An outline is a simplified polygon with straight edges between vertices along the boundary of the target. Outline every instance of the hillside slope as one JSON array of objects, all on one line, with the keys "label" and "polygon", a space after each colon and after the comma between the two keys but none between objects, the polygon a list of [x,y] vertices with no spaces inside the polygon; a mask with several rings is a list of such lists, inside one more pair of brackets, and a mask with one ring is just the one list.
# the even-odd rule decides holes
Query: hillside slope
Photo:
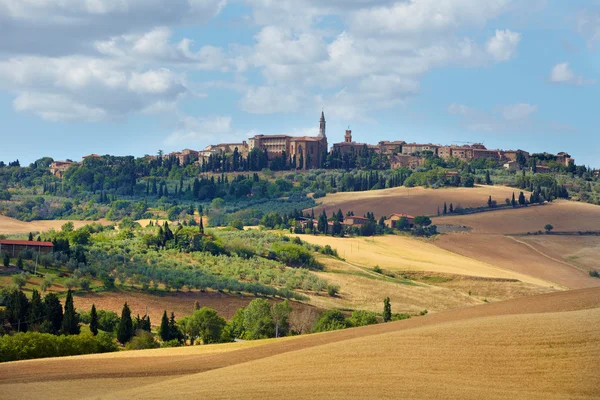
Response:
[{"label": "hillside slope", "polygon": [[12,394],[11,398],[37,398],[42,392],[45,398],[164,398],[166,391],[188,398],[313,398],[317,396],[332,398],[449,398],[558,398],[563,397],[594,398],[600,396],[600,390],[591,377],[600,365],[600,325],[590,322],[600,320],[600,287],[523,298],[420,317],[398,322],[265,342],[253,342],[251,347],[238,344],[177,349],[167,349],[19,362],[0,364],[0,392]]}]

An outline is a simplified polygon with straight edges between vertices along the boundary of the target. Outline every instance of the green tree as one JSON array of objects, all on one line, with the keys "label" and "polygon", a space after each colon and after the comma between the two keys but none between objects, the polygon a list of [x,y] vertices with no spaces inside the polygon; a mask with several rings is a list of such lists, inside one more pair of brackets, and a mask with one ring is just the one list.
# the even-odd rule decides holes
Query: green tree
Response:
[{"label": "green tree", "polygon": [[452,203],[450,203],[449,209],[449,213],[453,213],[454,212],[454,208]]},{"label": "green tree", "polygon": [[485,180],[486,185],[491,185],[493,184],[490,176],[489,170],[487,170],[486,169]]},{"label": "green tree", "polygon": [[414,218],[414,224],[417,226],[421,227],[425,227],[431,225],[432,221],[431,221],[430,217],[426,216],[418,216]]},{"label": "green tree", "polygon": [[523,192],[521,191],[519,195],[518,202],[521,205],[525,205],[526,203],[525,197]]},{"label": "green tree", "polygon": [[289,316],[292,310],[287,299],[280,303],[273,305],[272,310],[272,314],[275,325],[275,337],[286,336],[289,330]]},{"label": "green tree", "polygon": [[17,260],[16,267],[21,270],[25,269],[24,268],[24,264],[23,259],[21,255],[19,255]]},{"label": "green tree", "polygon": [[95,304],[93,304],[91,309],[90,316],[90,322],[89,326],[90,330],[95,337],[98,333],[98,316]]},{"label": "green tree", "polygon": [[512,207],[516,207],[517,202],[516,201],[514,191],[512,194],[512,198],[511,203]]},{"label": "green tree", "polygon": [[42,332],[56,334],[60,331],[62,325],[63,315],[63,308],[57,295],[53,293],[48,293],[44,298],[44,312],[46,320],[42,325]]},{"label": "green tree", "polygon": [[447,206],[446,202],[444,202],[443,211],[443,215],[446,215],[447,213]]},{"label": "green tree", "polygon": [[28,237],[28,241],[33,241],[33,236],[32,232],[30,232]]},{"label": "green tree", "polygon": [[373,312],[361,310],[355,310],[352,314],[348,321],[352,327],[356,327],[370,325],[378,323],[376,314]]},{"label": "green tree", "polygon": [[62,333],[69,335],[76,335],[80,333],[79,316],[76,312],[74,306],[72,292],[71,290],[68,290],[64,308],[64,313],[62,323]]},{"label": "green tree", "polygon": [[44,309],[43,303],[41,297],[39,293],[36,289],[33,289],[28,314],[28,322],[29,330],[38,330],[43,321]]},{"label": "green tree", "polygon": [[383,321],[386,322],[390,321],[392,317],[392,313],[391,309],[390,298],[388,297],[387,296],[384,300],[384,306],[383,317]]},{"label": "green tree", "polygon": [[9,267],[10,263],[10,258],[8,253],[4,253],[3,256],[3,263],[4,267]]},{"label": "green tree", "polygon": [[27,275],[24,273],[20,273],[12,276],[12,281],[15,286],[20,290],[26,285],[27,281]]},{"label": "green tree", "polygon": [[180,342],[182,342],[184,338],[182,334],[177,325],[174,312],[171,312],[171,315],[169,321],[169,334],[171,338],[170,340],[176,340]]},{"label": "green tree", "polygon": [[546,232],[547,233],[551,232],[554,228],[553,225],[549,224],[546,224],[544,228]]},{"label": "green tree", "polygon": [[166,310],[165,310],[162,317],[161,322],[161,324],[159,330],[159,335],[162,341],[166,342],[172,339],[170,334],[171,334],[169,327],[169,321]]},{"label": "green tree", "polygon": [[129,307],[127,303],[125,303],[122,310],[121,317],[118,324],[117,329],[117,340],[123,345],[131,340],[134,334],[133,329],[133,323],[131,317],[131,312]]},{"label": "green tree", "polygon": [[199,338],[202,342],[202,344],[206,344],[217,343],[221,341],[223,330],[226,325],[226,321],[218,315],[216,310],[204,306],[203,308],[196,310],[188,320],[190,331],[188,336],[192,345],[194,343],[194,339]]},{"label": "green tree", "polygon": [[322,314],[316,322],[313,328],[313,333],[337,330],[342,329],[349,327],[349,324],[342,313],[338,310],[327,310]]}]

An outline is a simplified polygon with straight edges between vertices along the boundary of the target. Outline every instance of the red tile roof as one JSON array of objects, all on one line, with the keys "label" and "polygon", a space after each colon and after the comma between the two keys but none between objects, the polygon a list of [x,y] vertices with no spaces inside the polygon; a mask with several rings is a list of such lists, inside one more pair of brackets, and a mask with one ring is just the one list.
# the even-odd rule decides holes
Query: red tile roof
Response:
[{"label": "red tile roof", "polygon": [[53,243],[49,242],[28,241],[26,240],[0,240],[0,245],[15,245],[28,246],[49,247],[53,247]]}]

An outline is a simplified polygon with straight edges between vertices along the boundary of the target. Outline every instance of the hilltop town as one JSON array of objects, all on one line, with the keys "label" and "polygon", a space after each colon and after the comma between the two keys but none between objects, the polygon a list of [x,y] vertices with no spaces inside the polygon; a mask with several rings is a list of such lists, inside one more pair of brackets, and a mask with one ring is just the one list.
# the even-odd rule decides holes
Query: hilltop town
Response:
[{"label": "hilltop town", "polygon": [[[224,143],[209,145],[201,150],[186,149],[158,156],[175,159],[183,166],[193,164],[206,167],[204,170],[226,172],[240,170],[249,170],[253,168],[240,168],[245,161],[249,163],[252,158],[270,161],[277,160],[278,170],[294,169],[303,170],[319,168],[345,168],[349,157],[361,155],[365,156],[374,155],[379,156],[379,167],[399,168],[406,167],[415,170],[424,165],[427,157],[436,156],[444,160],[456,159],[466,161],[480,159],[490,159],[502,163],[505,169],[515,171],[527,167],[538,172],[549,172],[549,166],[536,163],[529,163],[531,153],[520,149],[514,150],[488,149],[481,143],[467,143],[460,145],[446,145],[427,143],[408,143],[402,140],[388,141],[380,141],[375,144],[354,142],[351,129],[346,130],[343,142],[336,142],[328,149],[325,115],[322,111],[317,136],[257,135],[238,143]],[[541,157],[565,167],[575,164],[575,160],[566,152],[560,152],[555,155],[542,152]],[[69,166],[77,163],[70,160],[52,162],[51,173],[60,178]],[[83,157],[82,162],[90,158],[101,158],[97,153]],[[157,156],[145,155],[145,159],[154,160]]]}]

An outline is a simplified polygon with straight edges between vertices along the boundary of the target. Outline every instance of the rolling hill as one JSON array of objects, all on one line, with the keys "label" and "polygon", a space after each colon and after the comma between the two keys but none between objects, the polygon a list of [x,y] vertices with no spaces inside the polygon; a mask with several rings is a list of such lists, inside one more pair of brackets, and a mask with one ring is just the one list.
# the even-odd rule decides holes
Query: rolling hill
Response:
[{"label": "rolling hill", "polygon": [[0,364],[0,391],[18,399],[34,398],[43,393],[45,398],[164,398],[167,393],[189,398],[313,398],[317,396],[329,398],[545,398],[598,398],[600,391],[593,377],[600,364],[600,326],[589,322],[600,320],[600,287],[527,297],[367,327],[276,340],[174,349],[164,349],[27,361]]}]

